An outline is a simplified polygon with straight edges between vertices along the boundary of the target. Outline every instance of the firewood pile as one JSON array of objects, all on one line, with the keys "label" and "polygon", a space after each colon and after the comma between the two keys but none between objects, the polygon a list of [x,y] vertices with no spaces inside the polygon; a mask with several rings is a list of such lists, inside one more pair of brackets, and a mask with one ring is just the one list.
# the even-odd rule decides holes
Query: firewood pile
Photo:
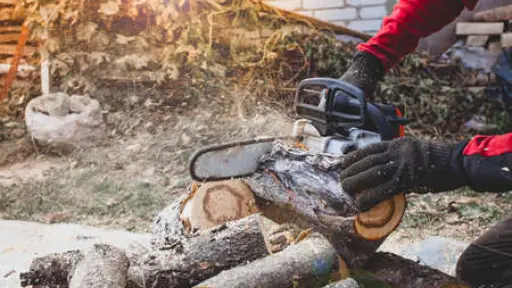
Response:
[{"label": "firewood pile", "polygon": [[[34,259],[29,271],[20,274],[22,286],[45,287],[115,288],[156,287],[244,287],[248,288],[281,287],[370,287],[432,288],[447,287],[466,287],[451,276],[389,253],[376,253],[377,248],[399,224],[405,209],[405,197],[401,195],[385,201],[368,212],[356,214],[348,197],[331,184],[337,181],[338,157],[315,154],[316,163],[286,153],[279,144],[274,144],[275,152],[262,164],[265,168],[247,178],[194,184],[179,198],[156,217],[153,224],[151,246],[143,251],[124,251],[116,247],[99,243],[87,250],[47,255]],[[279,181],[288,175],[287,184]]]}]

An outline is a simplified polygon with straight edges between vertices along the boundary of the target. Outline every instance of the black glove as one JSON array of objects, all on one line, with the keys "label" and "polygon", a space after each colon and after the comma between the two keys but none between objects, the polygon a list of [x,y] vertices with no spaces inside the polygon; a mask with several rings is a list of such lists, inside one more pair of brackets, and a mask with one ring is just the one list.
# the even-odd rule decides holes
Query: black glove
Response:
[{"label": "black glove", "polygon": [[360,88],[364,93],[366,97],[372,95],[378,83],[383,77],[385,73],[382,63],[377,57],[369,53],[363,52],[357,52],[354,57],[353,60],[348,69],[342,76],[340,80],[350,83]]},{"label": "black glove", "polygon": [[347,155],[341,166],[340,180],[342,189],[354,197],[358,209],[362,212],[368,211],[377,204],[396,194],[413,192],[422,193],[447,191],[465,186],[465,179],[455,172],[454,163],[458,162],[454,145],[444,145],[427,142],[423,142],[410,138],[404,137],[371,145],[367,147],[353,152]]}]

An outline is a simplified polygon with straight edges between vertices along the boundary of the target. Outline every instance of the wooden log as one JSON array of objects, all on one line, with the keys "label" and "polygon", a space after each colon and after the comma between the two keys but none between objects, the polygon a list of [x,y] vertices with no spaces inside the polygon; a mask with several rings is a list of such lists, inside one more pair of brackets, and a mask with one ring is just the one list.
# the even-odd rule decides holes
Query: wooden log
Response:
[{"label": "wooden log", "polygon": [[481,11],[474,13],[473,18],[476,21],[496,22],[499,21],[508,21],[512,19],[512,5],[508,5],[499,7],[482,11]]},{"label": "wooden log", "polygon": [[60,285],[67,286],[68,282],[68,277],[71,275],[75,265],[83,258],[83,254],[78,250],[74,250],[63,253],[56,253],[37,258],[32,261],[28,272],[20,273],[20,283],[22,287],[33,286],[45,286]]},{"label": "wooden log", "polygon": [[232,288],[289,287],[320,287],[328,283],[333,275],[336,277],[340,265],[338,256],[335,250],[326,238],[318,234],[314,234],[296,244],[288,247],[284,250],[278,253],[262,258],[243,266],[239,266],[230,270],[224,271],[213,277],[194,286],[198,288],[221,288],[228,287]]},{"label": "wooden log", "polygon": [[[469,288],[470,286],[457,280],[453,277],[446,274],[440,271],[417,263],[411,260],[405,259],[394,254],[379,252],[372,256],[363,268],[366,273],[372,273],[373,276],[387,283],[394,288],[438,288],[442,287],[446,288],[453,287],[457,287],[461,288],[465,287]],[[353,277],[357,280],[357,277]]]},{"label": "wooden log", "polygon": [[266,243],[261,230],[259,219],[260,215],[256,214],[240,220],[224,224],[206,231],[195,237],[186,239],[175,245],[172,250],[152,252],[144,256],[143,264],[141,268],[147,287],[188,287],[198,283],[222,271],[265,256],[269,254]]},{"label": "wooden log", "polygon": [[343,156],[329,156],[304,152],[298,153],[289,151],[288,144],[274,143],[274,150],[263,158],[260,163],[262,171],[254,174],[245,180],[258,199],[260,211],[267,217],[279,223],[291,221],[302,226],[312,227],[329,239],[343,259],[352,267],[356,267],[364,263],[385,239],[399,224],[405,210],[405,195],[399,195],[385,201],[367,213],[358,214],[352,203],[353,199],[339,188],[339,165]]},{"label": "wooden log", "polygon": [[494,23],[482,23],[462,22],[458,22],[456,26],[456,34],[459,35],[496,35],[500,34],[504,32],[504,23],[500,22]]},{"label": "wooden log", "polygon": [[72,276],[69,282],[69,288],[124,288],[126,285],[127,272],[130,264],[128,258],[123,251],[110,245],[100,244],[95,244],[92,249],[84,253],[83,258],[79,261],[74,269]]},{"label": "wooden log", "polygon": [[[175,241],[174,246],[166,248],[169,250],[153,250],[130,260],[130,266],[127,273],[127,287],[189,287],[217,274],[221,271],[249,262],[269,254],[260,226],[260,215],[256,214],[237,221],[230,222],[206,231],[195,237],[183,238],[179,241]],[[34,261],[29,272],[20,274],[23,287],[31,285],[62,285],[67,288],[68,278],[73,273],[76,263],[85,256],[79,251],[73,251],[67,253],[42,257]]]}]

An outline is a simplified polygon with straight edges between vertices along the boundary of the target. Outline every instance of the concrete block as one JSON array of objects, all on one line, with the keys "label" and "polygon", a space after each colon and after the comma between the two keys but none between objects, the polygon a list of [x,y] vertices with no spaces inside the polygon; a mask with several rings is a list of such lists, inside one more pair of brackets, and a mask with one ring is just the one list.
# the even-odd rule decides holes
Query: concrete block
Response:
[{"label": "concrete block", "polygon": [[501,46],[504,48],[511,47],[512,45],[512,32],[510,33],[506,33],[502,34],[501,39]]},{"label": "concrete block", "polygon": [[331,8],[340,8],[344,6],[345,6],[344,1],[342,0],[303,0],[303,6],[302,8],[306,10],[313,10]]},{"label": "concrete block", "polygon": [[351,6],[361,7],[362,6],[380,5],[386,3],[386,0],[347,0],[347,4]]},{"label": "concrete block", "polygon": [[363,32],[370,31],[376,31],[380,30],[382,23],[382,19],[378,19],[380,20],[362,20],[352,21],[348,24],[348,28],[359,31],[365,31]]},{"label": "concrete block", "polygon": [[503,33],[504,29],[504,22],[487,23],[458,22],[456,26],[456,34],[459,35],[495,35]]},{"label": "concrete block", "polygon": [[346,8],[344,9],[337,9],[323,10],[315,11],[315,17],[322,20],[326,21],[330,21],[351,20],[356,19],[357,15],[356,9],[354,8]]},{"label": "concrete block", "polygon": [[487,42],[489,38],[489,36],[485,35],[469,35],[466,40],[466,44],[472,46],[484,46]]},{"label": "concrete block", "polygon": [[385,17],[388,13],[385,5],[381,5],[379,6],[375,6],[365,7],[361,8],[359,14],[361,19],[372,19],[381,18]]}]

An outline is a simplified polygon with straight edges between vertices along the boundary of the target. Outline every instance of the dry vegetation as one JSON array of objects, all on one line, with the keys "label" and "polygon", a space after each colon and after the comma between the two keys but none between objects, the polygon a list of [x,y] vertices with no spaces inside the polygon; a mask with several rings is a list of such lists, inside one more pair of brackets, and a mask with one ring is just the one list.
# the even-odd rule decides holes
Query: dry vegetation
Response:
[{"label": "dry vegetation", "polygon": [[[277,13],[252,2],[239,0],[169,1],[148,0],[138,1],[62,1],[21,0],[16,11],[26,16],[32,32],[32,41],[41,43],[43,48],[35,57],[50,56],[53,89],[73,94],[88,94],[102,103],[110,134],[109,139],[96,148],[60,157],[40,155],[28,136],[17,140],[10,127],[3,127],[2,134],[6,140],[1,144],[0,172],[12,171],[13,163],[27,158],[28,167],[13,176],[14,185],[0,188],[0,218],[31,220],[46,222],[73,222],[146,231],[153,216],[180,193],[189,183],[186,164],[191,151],[202,145],[281,132],[291,122],[293,93],[298,82],[307,77],[318,76],[339,77],[345,70],[355,50],[355,44],[337,41],[334,34],[327,31],[316,31],[306,23],[286,19]],[[426,55],[415,54],[408,57],[395,69],[388,74],[371,100],[404,105],[408,116],[412,121],[407,133],[420,137],[440,137],[452,140],[472,135],[461,127],[475,113],[497,115],[496,104],[488,103],[483,97],[464,90],[462,84],[468,72],[454,63],[437,64],[430,61]],[[413,200],[400,231],[410,237],[417,237],[419,233],[472,238],[511,206],[508,195],[497,200],[496,195],[473,195],[463,198],[456,192],[450,194],[422,196]],[[11,122],[22,123],[21,112],[26,102],[40,93],[38,85],[14,89],[6,101]],[[54,162],[53,168],[44,167],[41,177],[32,177],[38,164],[45,161]],[[464,235],[446,234],[462,224],[467,226]],[[498,116],[494,119],[504,130],[509,122],[505,117]],[[461,199],[474,199],[466,203],[450,203]],[[37,73],[32,79],[38,81]]]}]

